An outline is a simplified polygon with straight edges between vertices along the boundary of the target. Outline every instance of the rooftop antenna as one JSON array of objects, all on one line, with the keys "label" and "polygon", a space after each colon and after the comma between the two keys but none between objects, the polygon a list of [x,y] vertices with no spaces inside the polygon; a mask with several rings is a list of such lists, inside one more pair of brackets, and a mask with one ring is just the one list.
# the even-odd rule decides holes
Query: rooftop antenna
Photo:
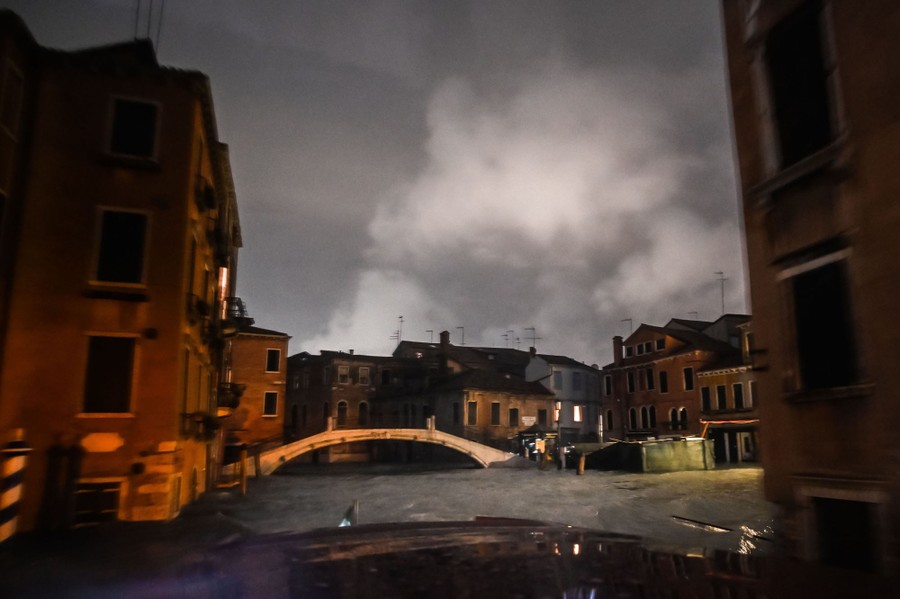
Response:
[{"label": "rooftop antenna", "polygon": [[465,347],[465,330],[464,326],[460,326],[455,328],[458,330],[461,330],[462,335],[461,336],[461,345]]},{"label": "rooftop antenna", "polygon": [[696,311],[690,311],[692,312],[688,312],[689,316],[693,316],[693,320],[697,320],[698,318],[698,312]]},{"label": "rooftop antenna", "polygon": [[505,345],[507,349],[508,348],[510,347],[510,343],[513,339],[514,335],[513,336],[514,331],[512,330],[506,330],[504,334],[502,336],[506,341]]},{"label": "rooftop antenna", "polygon": [[402,340],[402,327],[404,320],[403,316],[402,315],[398,317],[398,319],[399,323],[397,333],[398,341]]},{"label": "rooftop antenna", "polygon": [[721,309],[723,316],[725,313],[725,282],[727,279],[724,275],[724,271],[718,271],[712,274],[714,274],[719,276],[720,285],[721,289]]},{"label": "rooftop antenna", "polygon": [[626,319],[621,319],[620,322],[628,322],[629,324],[629,335],[634,332],[633,331],[633,322],[632,318],[624,318]]},{"label": "rooftop antenna", "polygon": [[521,342],[519,337],[516,337],[515,341],[516,345],[516,346],[517,351],[520,347],[520,342]]},{"label": "rooftop antenna", "polygon": [[424,332],[426,332],[430,334],[430,343],[433,343],[433,329],[429,329]]},{"label": "rooftop antenna", "polygon": [[531,347],[536,347],[536,342],[537,340],[541,340],[542,338],[536,336],[536,331],[535,327],[527,327],[523,330],[527,331],[531,331]]}]

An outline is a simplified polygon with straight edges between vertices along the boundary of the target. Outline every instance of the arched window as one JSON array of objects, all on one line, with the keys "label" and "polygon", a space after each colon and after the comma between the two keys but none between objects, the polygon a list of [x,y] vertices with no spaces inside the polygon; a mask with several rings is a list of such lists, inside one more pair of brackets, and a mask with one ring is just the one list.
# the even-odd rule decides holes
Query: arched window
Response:
[{"label": "arched window", "polygon": [[608,431],[611,431],[614,427],[613,411],[611,410],[607,410],[606,415],[606,427]]},{"label": "arched window", "polygon": [[367,426],[369,422],[369,407],[367,402],[361,402],[359,406],[359,415],[358,417],[360,426]]},{"label": "arched window", "polygon": [[688,429],[688,413],[686,409],[681,407],[679,417],[680,415],[680,427],[683,431]]},{"label": "arched window", "polygon": [[650,428],[657,428],[657,419],[656,410],[655,406],[649,406],[649,422]]},{"label": "arched window", "polygon": [[637,414],[636,409],[632,407],[629,410],[629,430],[637,430]]},{"label": "arched window", "polygon": [[679,430],[679,424],[678,419],[679,421],[678,411],[675,407],[670,410],[670,430]]},{"label": "arched window", "polygon": [[648,410],[647,406],[641,406],[641,429],[645,429],[649,428],[648,414]]},{"label": "arched window", "polygon": [[346,401],[340,401],[337,406],[337,423],[339,426],[343,426],[347,424],[348,410],[348,405]]}]

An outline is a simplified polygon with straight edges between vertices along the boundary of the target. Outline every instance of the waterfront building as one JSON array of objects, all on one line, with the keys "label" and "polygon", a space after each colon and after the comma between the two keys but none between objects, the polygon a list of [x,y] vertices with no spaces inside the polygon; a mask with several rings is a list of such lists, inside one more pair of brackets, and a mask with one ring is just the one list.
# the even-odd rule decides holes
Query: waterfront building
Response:
[{"label": "waterfront building", "polygon": [[724,360],[740,360],[739,339],[734,339],[734,345],[724,340],[732,338],[729,333],[737,322],[746,322],[750,317],[742,315],[725,315],[714,322],[678,320],[672,321],[663,327],[641,324],[626,340],[619,336],[613,338],[614,361],[602,369],[601,409],[603,414],[604,440],[641,440],[666,436],[698,436],[705,432],[701,419],[701,407],[698,373]]},{"label": "waterfront building", "polygon": [[590,441],[599,441],[602,423],[600,417],[600,370],[595,366],[588,366],[569,357],[543,354],[539,355],[531,347],[530,360],[526,369],[526,380],[540,383],[548,390],[554,394],[555,402],[554,412],[559,442],[564,443]]},{"label": "waterfront building", "polygon": [[[282,441],[285,426],[290,420],[286,413],[287,359],[290,336],[281,332],[254,326],[245,326],[232,338],[230,368],[226,376],[230,380],[221,385],[223,391],[227,390],[237,397],[229,416],[222,421],[225,432],[225,442],[230,445],[255,445],[278,444]],[[296,421],[297,414],[294,408],[290,416]]]},{"label": "waterfront building", "polygon": [[221,442],[216,395],[240,307],[233,297],[240,228],[227,148],[218,138],[209,80],[203,73],[160,66],[150,41],[140,40],[72,52],[41,48],[15,13],[0,10],[0,151],[0,175],[3,243],[0,328],[0,436],[20,429],[31,449],[21,498],[20,530],[78,525],[104,520],[154,520],[171,518],[214,483]]},{"label": "waterfront building", "polygon": [[889,572],[900,570],[900,457],[895,439],[900,419],[900,372],[896,362],[900,327],[890,316],[900,301],[900,242],[897,233],[900,222],[900,173],[895,164],[900,151],[900,8],[894,0],[873,0],[862,3],[849,0],[721,0],[753,310],[755,346],[752,363],[760,391],[759,409],[766,498],[780,506],[783,519],[779,526],[796,555],[844,567]]}]

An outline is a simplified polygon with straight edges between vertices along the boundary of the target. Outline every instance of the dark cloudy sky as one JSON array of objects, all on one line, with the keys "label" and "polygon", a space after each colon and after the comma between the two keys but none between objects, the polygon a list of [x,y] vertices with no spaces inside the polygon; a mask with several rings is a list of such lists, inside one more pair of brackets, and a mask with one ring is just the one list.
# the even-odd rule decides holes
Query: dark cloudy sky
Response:
[{"label": "dark cloudy sky", "polygon": [[[630,332],[625,319],[662,325],[671,317],[715,319],[722,313],[717,270],[726,272],[726,311],[747,311],[719,15],[717,0],[441,1],[167,0],[157,51],[162,64],[200,70],[211,77],[221,139],[230,145],[244,238],[237,287],[259,325],[292,334],[291,352],[331,349],[383,354],[393,351],[399,315],[404,317],[402,338],[426,341],[444,329],[468,345],[507,346],[506,332],[526,350],[535,327],[538,350],[603,364],[611,359],[611,336]],[[136,0],[24,0],[0,3],[20,13],[41,45],[70,49],[130,39],[134,34]],[[150,37],[156,38],[160,0],[156,0]],[[142,36],[150,0],[143,0]]]}]

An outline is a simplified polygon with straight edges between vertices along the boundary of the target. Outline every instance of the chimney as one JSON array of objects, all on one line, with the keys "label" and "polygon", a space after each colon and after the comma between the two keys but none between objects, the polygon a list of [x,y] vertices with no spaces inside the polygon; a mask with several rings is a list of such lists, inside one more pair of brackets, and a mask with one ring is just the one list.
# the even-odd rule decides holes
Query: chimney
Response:
[{"label": "chimney", "polygon": [[349,349],[349,355],[354,355],[354,349]]},{"label": "chimney", "polygon": [[620,336],[614,336],[613,339],[614,361],[614,365],[618,366],[622,364],[623,358],[623,338]]},{"label": "chimney", "polygon": [[530,347],[529,350],[530,356],[531,358],[535,358],[536,356],[536,348],[534,347]]}]

